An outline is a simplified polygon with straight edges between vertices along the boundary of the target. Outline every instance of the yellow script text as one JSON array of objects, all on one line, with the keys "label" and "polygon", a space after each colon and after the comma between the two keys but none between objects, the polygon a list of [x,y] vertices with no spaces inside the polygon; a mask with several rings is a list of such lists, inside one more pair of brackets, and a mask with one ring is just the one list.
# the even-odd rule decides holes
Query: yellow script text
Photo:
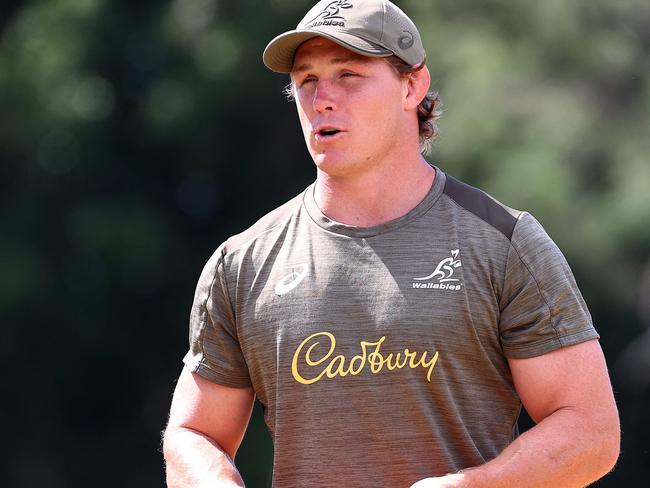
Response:
[{"label": "yellow script text", "polygon": [[[360,341],[361,352],[348,360],[343,354],[334,355],[336,347],[336,339],[334,335],[328,332],[319,332],[311,335],[301,342],[294,354],[292,361],[292,375],[297,382],[307,385],[318,382],[325,376],[329,378],[342,377],[349,375],[355,376],[367,368],[374,374],[380,373],[384,367],[389,370],[401,369],[407,367],[413,369],[421,367],[427,370],[427,381],[431,382],[431,375],[439,355],[437,351],[431,358],[427,359],[428,352],[418,353],[407,348],[402,352],[383,354],[381,349],[386,337],[382,336],[377,342]],[[325,342],[327,353],[316,358],[314,350],[321,342]],[[306,369],[313,374],[305,373]],[[305,364],[308,368],[300,367]]]}]

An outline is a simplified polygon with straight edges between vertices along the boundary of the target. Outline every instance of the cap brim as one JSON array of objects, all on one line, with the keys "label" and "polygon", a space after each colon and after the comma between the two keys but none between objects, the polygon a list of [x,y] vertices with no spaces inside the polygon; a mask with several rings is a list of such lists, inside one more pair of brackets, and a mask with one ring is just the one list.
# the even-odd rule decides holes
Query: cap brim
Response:
[{"label": "cap brim", "polygon": [[381,46],[349,33],[338,32],[334,33],[328,33],[316,30],[293,30],[282,34],[271,40],[263,52],[263,63],[271,70],[280,73],[290,73],[292,69],[296,50],[301,44],[310,39],[316,37],[323,37],[329,39],[345,48],[362,55],[373,57],[386,57],[392,55],[393,52]]}]

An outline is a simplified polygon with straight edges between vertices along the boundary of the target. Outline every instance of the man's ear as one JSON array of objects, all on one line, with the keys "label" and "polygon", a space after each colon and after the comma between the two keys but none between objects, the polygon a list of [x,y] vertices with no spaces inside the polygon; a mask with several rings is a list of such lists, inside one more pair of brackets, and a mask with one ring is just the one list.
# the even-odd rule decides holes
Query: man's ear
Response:
[{"label": "man's ear", "polygon": [[421,101],[425,98],[430,86],[430,74],[426,64],[420,69],[410,73],[406,81],[407,82],[406,86],[407,90],[404,105],[405,110],[412,110],[417,108]]}]

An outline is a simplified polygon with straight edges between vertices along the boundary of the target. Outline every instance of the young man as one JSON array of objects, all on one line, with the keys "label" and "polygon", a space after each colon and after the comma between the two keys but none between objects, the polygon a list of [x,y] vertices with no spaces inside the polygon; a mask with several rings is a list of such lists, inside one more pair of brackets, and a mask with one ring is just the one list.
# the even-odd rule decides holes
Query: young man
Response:
[{"label": "young man", "polygon": [[[620,451],[618,416],[597,334],[564,257],[530,214],[513,210],[427,164],[421,155],[421,143],[436,130],[437,98],[427,93],[430,81],[419,33],[406,14],[386,0],[323,1],[313,7],[296,29],[277,37],[267,46],[263,60],[272,71],[289,72],[302,130],[317,171],[316,182],[300,195],[266,216],[245,232],[226,241],[210,259],[199,280],[191,316],[191,343],[174,397],[164,443],[169,487],[211,487],[244,486],[233,461],[247,425],[255,396],[261,401],[274,442],[274,487],[582,487],[610,471]],[[522,403],[538,425],[517,437],[516,423]]]}]

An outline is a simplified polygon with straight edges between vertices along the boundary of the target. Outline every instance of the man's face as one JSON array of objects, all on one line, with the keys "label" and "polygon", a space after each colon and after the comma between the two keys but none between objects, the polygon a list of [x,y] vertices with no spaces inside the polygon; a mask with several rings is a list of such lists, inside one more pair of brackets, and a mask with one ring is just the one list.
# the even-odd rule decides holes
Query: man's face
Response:
[{"label": "man's face", "polygon": [[385,60],[358,55],[325,38],[317,37],[303,43],[297,51],[291,76],[295,86],[295,97],[300,121],[308,149],[318,168],[331,176],[349,176],[371,170],[399,150],[400,139],[399,132],[406,114],[403,108],[403,100],[407,90],[405,83]]}]

